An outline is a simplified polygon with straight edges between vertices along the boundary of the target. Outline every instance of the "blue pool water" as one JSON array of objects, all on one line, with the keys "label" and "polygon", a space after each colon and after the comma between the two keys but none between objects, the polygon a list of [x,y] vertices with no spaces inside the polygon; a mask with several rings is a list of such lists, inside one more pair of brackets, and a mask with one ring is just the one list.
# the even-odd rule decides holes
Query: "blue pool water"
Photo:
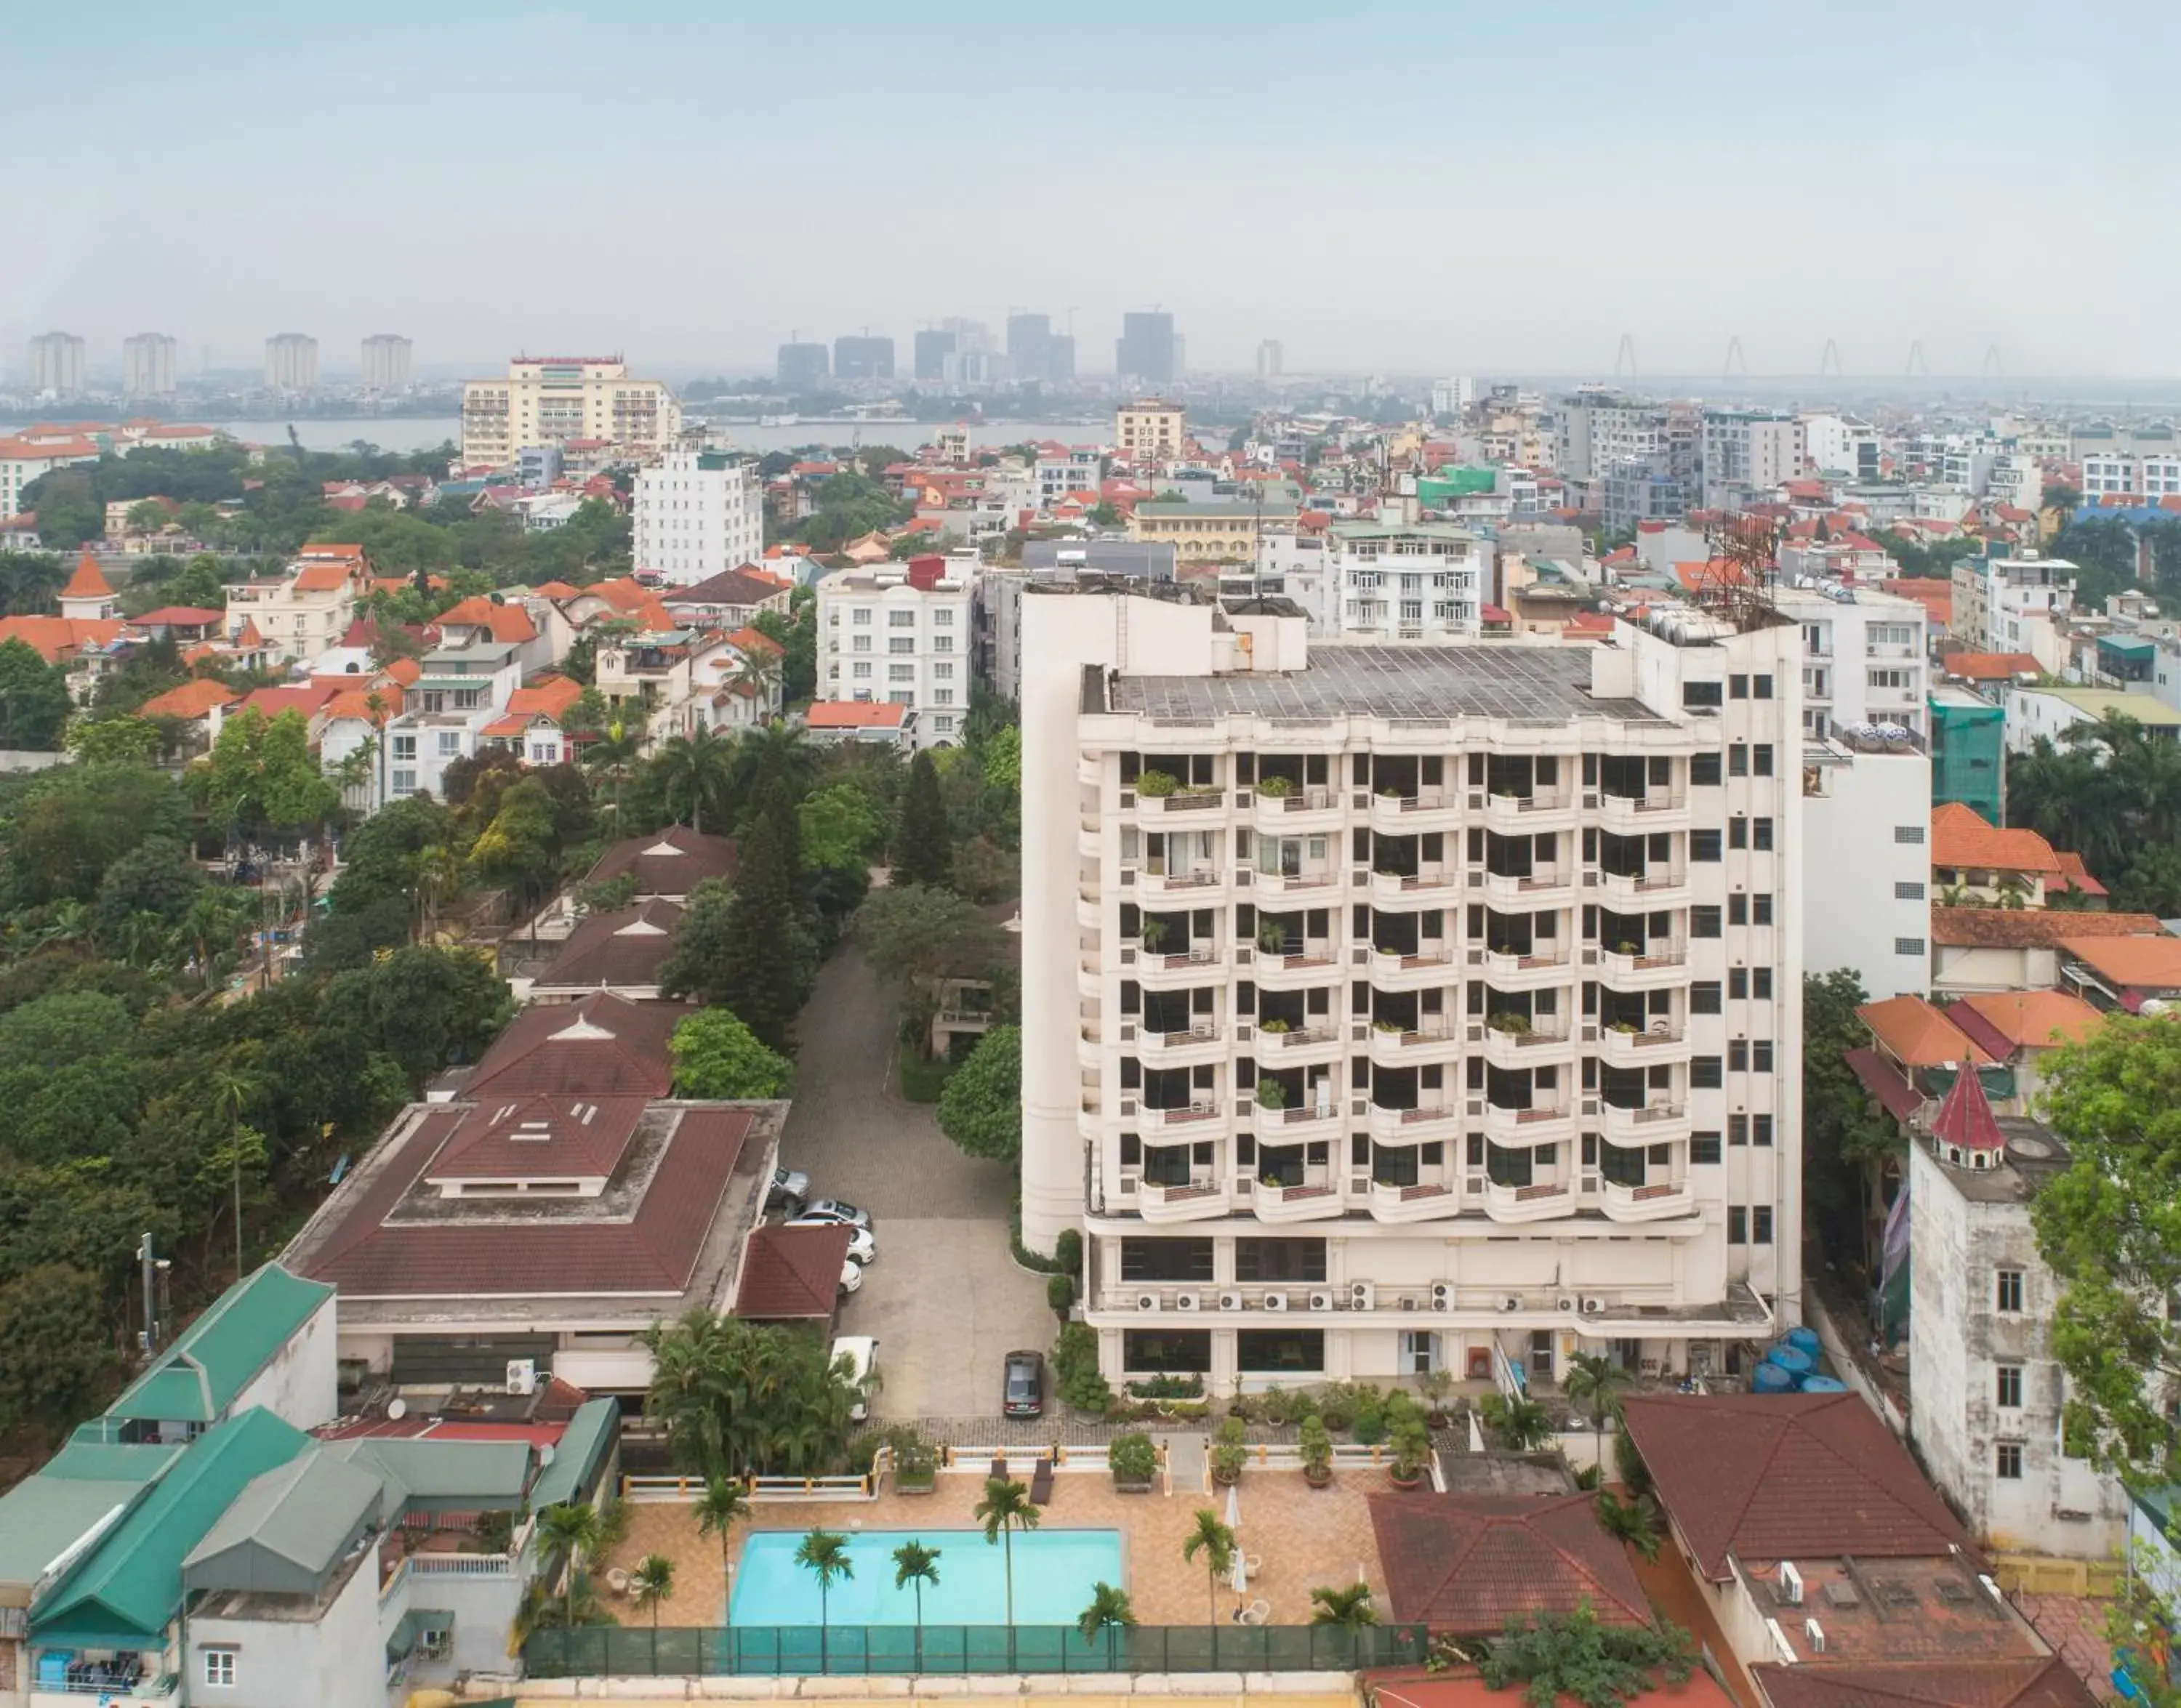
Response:
[{"label": "blue pool water", "polygon": [[[917,1617],[914,1587],[894,1588],[893,1549],[914,1540],[938,1551],[939,1584],[923,1587],[923,1617],[926,1625],[1002,1625],[1006,1623],[1005,1552],[1002,1543],[987,1544],[981,1530],[845,1531],[853,1577],[835,1580],[825,1615],[832,1625],[912,1625]],[[1123,1541],[1117,1529],[1051,1529],[1013,1536],[1015,1623],[1024,1626],[1073,1625],[1098,1581],[1124,1586]],[[746,1535],[735,1575],[731,1614],[735,1626],[818,1625],[821,1614],[817,1580],[793,1561],[803,1532],[753,1532]]]}]

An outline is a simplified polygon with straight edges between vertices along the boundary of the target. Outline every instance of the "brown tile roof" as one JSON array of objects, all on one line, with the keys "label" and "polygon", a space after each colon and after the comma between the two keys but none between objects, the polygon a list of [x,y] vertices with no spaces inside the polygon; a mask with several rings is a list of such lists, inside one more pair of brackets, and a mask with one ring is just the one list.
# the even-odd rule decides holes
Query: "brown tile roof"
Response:
[{"label": "brown tile roof", "polygon": [[2073,937],[2062,939],[2062,947],[2109,983],[2156,989],[2181,988],[2181,938],[2161,937]]},{"label": "brown tile roof", "polygon": [[1932,941],[1941,946],[2007,948],[2053,948],[2068,939],[2164,935],[2159,919],[2148,914],[1935,906],[1930,913]]},{"label": "brown tile roof", "polygon": [[1652,1475],[1659,1500],[1687,1540],[1708,1578],[1724,1579],[1730,1553],[1748,1562],[1808,1556],[1931,1556],[1971,1545],[1966,1534],[1902,1446],[1859,1397],[1845,1395],[1642,1395],[1625,1400],[1626,1426]]},{"label": "brown tile roof", "polygon": [[804,714],[807,726],[812,729],[840,729],[892,727],[900,725],[908,708],[888,702],[819,701],[809,705]]},{"label": "brown tile roof", "polygon": [[674,1026],[692,1010],[687,1005],[627,1000],[601,992],[572,1004],[527,1006],[487,1051],[465,1089],[466,1097],[481,1100],[489,1095],[539,1092],[583,1093],[596,1097],[626,1095],[662,1097],[671,1089],[672,1075],[668,1044]]},{"label": "brown tile roof", "polygon": [[2029,829],[1995,828],[1968,805],[1950,802],[1933,808],[1931,815],[1932,862],[1935,867],[1982,868],[2038,873],[2059,873],[2063,868],[2046,839]]},{"label": "brown tile roof", "polygon": [[1990,1060],[1946,1014],[1921,996],[1911,994],[1864,1005],[1855,1011],[1891,1059],[1911,1068],[1933,1066],[1968,1059],[1981,1063]]},{"label": "brown tile roof", "polygon": [[1898,1068],[1874,1049],[1864,1048],[1844,1051],[1844,1059],[1866,1090],[1898,1121],[1906,1123],[1921,1109],[1924,1099]]},{"label": "brown tile roof", "polygon": [[660,594],[661,601],[671,609],[679,606],[758,606],[770,599],[776,599],[783,590],[781,583],[748,567],[740,567],[722,571],[698,583],[670,589]]},{"label": "brown tile roof", "polygon": [[737,868],[737,845],[733,838],[696,832],[677,825],[657,833],[624,840],[609,848],[589,873],[588,881],[598,884],[627,873],[635,875],[638,895],[685,898],[698,882],[710,879],[732,879]]},{"label": "brown tile roof", "polygon": [[423,1173],[430,1180],[499,1180],[601,1178],[610,1175],[624,1155],[647,1104],[643,1098],[539,1094],[511,1098],[488,1097],[461,1117]]},{"label": "brown tile roof", "polygon": [[1941,664],[1942,674],[1971,680],[2006,680],[2024,674],[2034,677],[2043,674],[2035,656],[2022,653],[1974,653],[1960,652],[1944,656]]},{"label": "brown tile roof", "polygon": [[1772,1708],[2089,1708],[2097,1700],[2059,1656],[1968,1661],[1954,1660],[1870,1665],[1760,1663],[1749,1670]]},{"label": "brown tile roof", "polygon": [[1394,1619],[1428,1624],[1433,1632],[1469,1636],[1499,1633],[1510,1617],[1569,1612],[1587,1601],[1604,1623],[1644,1624],[1651,1618],[1649,1605],[1624,1546],[1602,1530],[1594,1511],[1594,1496],[1585,1492],[1558,1498],[1383,1494],[1368,1503],[1378,1552],[1386,1573]]},{"label": "brown tile roof", "polygon": [[571,932],[558,956],[535,981],[538,987],[548,989],[656,987],[661,966],[671,952],[683,910],[673,901],[655,898],[630,908],[589,916]]},{"label": "brown tile roof", "polygon": [[832,1318],[837,1305],[839,1283],[852,1236],[846,1226],[820,1228],[759,1227],[749,1237],[732,1314],[759,1321]]}]

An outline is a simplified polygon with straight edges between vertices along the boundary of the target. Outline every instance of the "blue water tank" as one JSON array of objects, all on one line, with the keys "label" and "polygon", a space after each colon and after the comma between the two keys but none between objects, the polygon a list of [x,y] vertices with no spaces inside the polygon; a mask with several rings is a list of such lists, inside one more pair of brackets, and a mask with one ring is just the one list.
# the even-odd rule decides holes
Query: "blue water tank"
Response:
[{"label": "blue water tank", "polygon": [[1814,1368],[1815,1360],[1811,1354],[1783,1341],[1771,1347],[1765,1356],[1767,1361],[1797,1376],[1806,1375]]},{"label": "blue water tank", "polygon": [[1758,1364],[1752,1376],[1752,1391],[1759,1393],[1783,1393],[1795,1391],[1797,1377],[1778,1364],[1767,1360]]},{"label": "blue water tank", "polygon": [[1845,1383],[1837,1379],[1822,1375],[1814,1374],[1803,1378],[1800,1391],[1808,1393],[1836,1393],[1847,1391]]},{"label": "blue water tank", "polygon": [[1786,1342],[1808,1353],[1814,1359],[1820,1351],[1820,1342],[1815,1331],[1806,1326],[1797,1326],[1790,1330],[1785,1336]]}]

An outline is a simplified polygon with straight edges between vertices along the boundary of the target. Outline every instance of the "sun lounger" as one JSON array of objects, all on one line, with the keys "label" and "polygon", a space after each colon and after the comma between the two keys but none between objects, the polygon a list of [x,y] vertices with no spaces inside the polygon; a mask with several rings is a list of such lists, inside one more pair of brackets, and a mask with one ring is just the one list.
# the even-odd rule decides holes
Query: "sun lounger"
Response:
[{"label": "sun lounger", "polygon": [[1050,1502],[1053,1488],[1054,1467],[1052,1458],[1040,1457],[1036,1463],[1030,1488],[1030,1497],[1034,1505],[1043,1506]]}]

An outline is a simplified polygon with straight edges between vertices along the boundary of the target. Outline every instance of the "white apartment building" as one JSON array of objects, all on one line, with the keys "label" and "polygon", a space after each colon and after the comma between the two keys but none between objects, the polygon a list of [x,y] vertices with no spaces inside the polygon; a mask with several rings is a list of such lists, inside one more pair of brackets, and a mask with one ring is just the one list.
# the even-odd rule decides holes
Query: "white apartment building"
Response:
[{"label": "white apartment building", "polygon": [[315,388],[318,383],[318,350],[317,339],[309,335],[288,333],[275,335],[266,339],[263,383],[268,390],[304,391]]},{"label": "white apartment building", "polygon": [[310,544],[301,548],[281,577],[233,585],[227,589],[227,609],[230,633],[239,630],[246,620],[255,623],[269,657],[277,662],[291,663],[310,658],[338,644],[355,616],[359,598],[367,589],[370,570],[359,546]]},{"label": "white apartment building", "polygon": [[677,448],[643,469],[635,478],[632,510],[634,565],[638,575],[673,587],[688,587],[761,559],[764,548],[763,488],[755,461],[723,453]]},{"label": "white apartment building", "polygon": [[[1739,633],[1692,613],[1584,648],[1317,645],[1291,608],[1214,609],[1179,588],[1169,599],[1052,592],[1025,601],[1026,649],[1041,666],[1024,681],[1024,1238],[1043,1250],[1068,1226],[1085,1235],[1085,1306],[1110,1379],[1201,1371],[1216,1391],[1449,1369],[1460,1378],[1554,1380],[1586,1348],[1653,1375],[1729,1367],[1800,1314],[1801,796],[1797,635],[1780,623]],[[1731,697],[1736,675],[1769,691]]]},{"label": "white apartment building", "polygon": [[1339,521],[1328,530],[1328,598],[1337,598],[1340,632],[1359,639],[1443,642],[1476,636],[1481,628],[1481,606],[1486,598],[1486,548],[1478,535],[1449,524],[1389,521]]},{"label": "white apartment building", "polygon": [[1797,418],[1770,412],[1706,409],[1701,421],[1702,504],[1706,510],[1737,510],[1771,495],[1782,482],[1800,477],[1805,466],[1803,425]]},{"label": "white apartment building", "polygon": [[2036,1121],[1993,1117],[1981,1097],[1982,1118],[1971,1120],[1942,1105],[1932,1133],[1912,1140],[1908,1175],[1911,1270],[1910,1356],[1917,1398],[1910,1417],[1911,1435],[1926,1469],[1978,1537],[1991,1548],[2105,1559],[2124,1540],[2128,1505],[2118,1485],[2064,1449],[2061,1422],[2067,1378],[2050,1349],[2049,1326],[2060,1287],[2040,1255],[2029,1211],[2036,1192],[2069,1161],[2062,1141]]},{"label": "white apartment building", "polygon": [[[2071,611],[2078,569],[2072,561],[2030,554],[2018,558],[1981,558],[1968,554],[1954,562],[1951,576],[1952,592],[1951,633],[1969,650],[1992,652],[2038,651],[2035,627],[2041,623],[2049,645],[2053,620]],[[2057,656],[2049,665],[2040,655],[2040,664],[2057,675],[2063,663]]]},{"label": "white apartment building", "polygon": [[64,439],[36,442],[20,438],[0,436],[0,521],[20,513],[24,489],[45,475],[60,467],[98,462],[102,454],[97,442],[72,436]]},{"label": "white apartment building", "polygon": [[1873,589],[1830,584],[1781,589],[1775,597],[1776,608],[1799,627],[1803,641],[1803,727],[1805,735],[1818,738],[1874,724],[1899,725],[1921,736],[1926,727],[1928,610],[1919,602]]},{"label": "white apartment building", "polygon": [[144,333],[125,339],[123,347],[123,377],[124,394],[131,398],[163,397],[174,394],[176,340],[169,335]]},{"label": "white apartment building", "polygon": [[1036,508],[1047,511],[1074,491],[1100,492],[1102,476],[1102,457],[1095,449],[1080,448],[1069,450],[1064,456],[1041,456],[1035,460],[1032,471]]},{"label": "white apartment building", "polygon": [[1802,917],[1820,924],[1804,936],[1805,972],[1821,974],[1843,968],[1853,969],[1871,1000],[1925,992],[1931,981],[1929,818],[1931,804],[1930,761],[1921,741],[1842,735],[1805,737],[1801,753],[1803,803]]},{"label": "white apartment building", "polygon": [[1463,413],[1474,405],[1476,399],[1476,382],[1472,376],[1455,376],[1435,380],[1432,385],[1430,403],[1433,416],[1450,416]]},{"label": "white apartment building", "polygon": [[2103,451],[2084,455],[2081,464],[2081,489],[2086,499],[2155,503],[2162,497],[2181,495],[2181,455],[2171,452],[2140,454],[2129,451]]},{"label": "white apartment building", "polygon": [[505,378],[466,381],[462,405],[462,460],[468,466],[504,466],[524,448],[587,438],[646,457],[665,451],[680,433],[682,415],[678,402],[664,382],[632,378],[620,358],[519,357],[511,361]]},{"label": "white apartment building", "polygon": [[914,712],[918,747],[953,746],[970,702],[974,674],[977,565],[972,559],[934,554],[897,564],[837,571],[822,577],[816,585],[818,697],[823,701],[892,702]]},{"label": "white apartment building", "polygon": [[81,337],[63,332],[53,332],[35,337],[29,341],[27,367],[30,390],[34,394],[63,398],[79,395],[84,390],[85,341]]},{"label": "white apartment building", "polygon": [[1186,444],[1185,410],[1182,405],[1150,399],[1127,403],[1117,410],[1116,444],[1121,456],[1139,463],[1182,455]]},{"label": "white apartment building", "polygon": [[363,386],[374,390],[394,391],[406,388],[410,383],[413,343],[407,338],[394,334],[376,334],[363,339],[361,348],[361,370]]},{"label": "white apartment building", "polygon": [[484,729],[505,713],[524,675],[522,643],[494,640],[482,630],[471,630],[465,645],[444,645],[424,655],[418,680],[405,695],[403,714],[386,727],[389,752],[388,794],[395,800],[421,792],[444,799],[444,773],[456,760],[476,756]]},{"label": "white apartment building", "polygon": [[1247,591],[1288,598],[1303,609],[1311,636],[1329,638],[1341,632],[1340,577],[1328,539],[1322,534],[1276,530],[1259,538],[1254,581]]},{"label": "white apartment building", "polygon": [[1666,415],[1656,404],[1608,392],[1583,391],[1565,399],[1554,406],[1554,471],[1565,479],[1584,482],[1603,477],[1615,463],[1660,458],[1666,450]]},{"label": "white apartment building", "polygon": [[1801,416],[1806,466],[1812,471],[1844,474],[1858,481],[1875,481],[1880,471],[1880,440],[1875,427],[1860,419],[1827,413],[1812,413]]}]

